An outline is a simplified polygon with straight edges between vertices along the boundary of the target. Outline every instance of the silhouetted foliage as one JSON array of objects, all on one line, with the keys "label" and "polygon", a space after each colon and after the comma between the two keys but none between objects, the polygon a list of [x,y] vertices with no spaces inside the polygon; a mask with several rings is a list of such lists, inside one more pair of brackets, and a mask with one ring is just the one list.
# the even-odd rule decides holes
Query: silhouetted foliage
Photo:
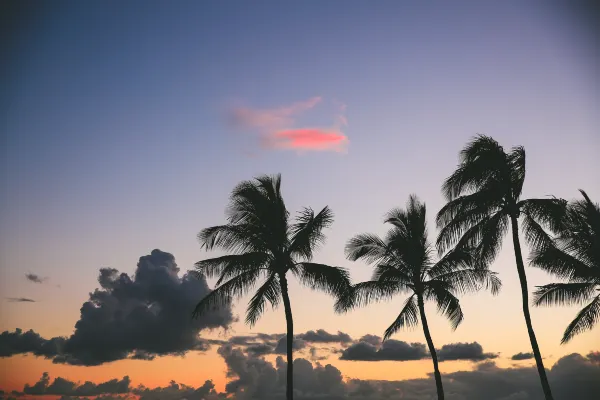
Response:
[{"label": "silhouetted foliage", "polygon": [[588,303],[577,315],[565,330],[561,343],[566,343],[579,333],[593,328],[600,318],[600,208],[598,204],[592,202],[585,192],[581,190],[584,199],[575,201],[568,204],[566,214],[562,224],[555,226],[554,232],[555,238],[546,237],[539,241],[530,258],[531,265],[542,269],[567,281],[560,283],[554,283],[538,287],[534,294],[534,302],[535,306],[550,305],[560,305],[583,304]]},{"label": "silhouetted foliage", "polygon": [[525,177],[525,151],[523,147],[514,147],[508,153],[493,138],[479,135],[466,145],[460,153],[460,163],[454,173],[445,180],[442,190],[448,202],[437,215],[437,225],[441,229],[437,241],[438,249],[441,253],[454,246],[457,250],[464,247],[473,249],[478,260],[484,264],[492,263],[500,250],[503,238],[511,225],[517,269],[521,286],[523,311],[532,347],[546,400],[552,400],[552,395],[531,321],[529,310],[527,282],[519,240],[518,219],[522,220],[524,237],[533,247],[546,236],[544,228],[552,229],[559,227],[565,208],[565,200],[552,198],[520,200]]},{"label": "silhouetted foliage", "polygon": [[246,315],[246,322],[251,325],[255,324],[264,311],[267,303],[276,309],[281,299],[284,304],[287,326],[287,400],[293,399],[293,322],[286,275],[288,271],[304,285],[338,296],[347,289],[350,283],[347,271],[341,268],[311,262],[315,249],[326,240],[322,230],[333,223],[333,212],[326,206],[317,214],[310,208],[302,209],[294,223],[290,223],[288,213],[281,194],[281,176],[271,176],[263,176],[239,184],[234,188],[226,212],[228,224],[203,229],[198,236],[201,246],[207,250],[221,248],[231,254],[196,262],[196,272],[207,277],[218,277],[215,290],[201,300],[193,312],[196,316],[211,308],[227,304],[234,298],[248,294],[260,280],[262,283],[249,302]]},{"label": "silhouetted foliage", "polygon": [[335,306],[337,312],[342,312],[377,301],[388,299],[397,294],[406,293],[410,294],[397,318],[385,331],[384,340],[388,339],[400,329],[418,325],[420,318],[433,361],[439,400],[444,398],[443,390],[436,352],[429,330],[424,308],[424,300],[432,301],[437,305],[439,312],[449,319],[454,330],[462,322],[463,316],[457,295],[478,290],[482,287],[490,288],[495,295],[499,290],[501,285],[500,280],[482,264],[477,264],[470,250],[465,247],[458,248],[446,254],[435,263],[432,256],[435,250],[429,243],[426,222],[426,207],[413,194],[408,201],[406,210],[394,209],[388,212],[384,222],[392,225],[386,236],[381,238],[373,234],[360,234],[349,240],[346,246],[346,255],[351,261],[362,260],[375,266],[372,280],[354,285],[338,299]]}]

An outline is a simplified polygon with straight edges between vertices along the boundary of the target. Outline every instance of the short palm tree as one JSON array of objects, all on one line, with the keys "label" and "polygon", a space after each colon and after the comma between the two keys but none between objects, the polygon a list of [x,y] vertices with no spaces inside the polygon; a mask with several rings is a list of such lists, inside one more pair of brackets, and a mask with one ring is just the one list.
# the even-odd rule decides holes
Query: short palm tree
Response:
[{"label": "short palm tree", "polygon": [[454,329],[462,322],[463,315],[457,295],[466,292],[478,290],[482,286],[489,287],[495,295],[499,290],[501,283],[494,273],[477,265],[470,252],[463,248],[450,252],[434,263],[432,257],[434,250],[427,239],[426,208],[414,195],[409,198],[406,210],[394,209],[387,213],[384,223],[389,223],[391,227],[384,239],[372,234],[360,234],[349,240],[346,246],[346,257],[353,261],[362,260],[375,266],[372,280],[354,285],[338,299],[335,306],[337,312],[345,312],[356,307],[364,306],[373,301],[388,299],[397,294],[406,293],[410,294],[398,316],[385,332],[384,341],[400,329],[417,326],[420,318],[424,333],[433,362],[435,380],[439,399],[445,399],[436,352],[429,329],[424,306],[426,300],[434,301],[439,311],[449,319]]},{"label": "short palm tree", "polygon": [[539,244],[532,254],[530,261],[531,265],[542,269],[567,281],[563,283],[554,283],[538,287],[534,295],[534,302],[536,306],[557,304],[561,305],[580,304],[589,302],[577,315],[565,330],[561,343],[566,343],[579,333],[593,328],[600,318],[600,208],[597,203],[593,203],[584,191],[580,190],[584,199],[569,203],[564,223],[554,233],[555,237]]},{"label": "short palm tree", "polygon": [[350,284],[347,271],[341,268],[311,262],[315,249],[325,240],[322,230],[333,223],[333,214],[327,206],[316,214],[309,208],[303,209],[292,225],[288,220],[289,215],[280,191],[281,176],[260,176],[251,181],[243,181],[234,188],[226,211],[228,224],[203,229],[198,236],[201,246],[207,250],[220,248],[231,254],[201,261],[195,264],[197,273],[210,277],[218,277],[216,288],[199,302],[192,315],[196,316],[214,307],[226,305],[234,298],[248,294],[262,279],[262,284],[254,294],[247,307],[246,322],[251,326],[255,324],[265,309],[267,302],[274,308],[283,300],[287,327],[287,378],[286,399],[291,400],[293,396],[293,321],[288,288],[287,272],[294,275],[306,286],[336,295],[345,291]]},{"label": "short palm tree", "polygon": [[526,239],[534,247],[545,235],[544,228],[551,229],[557,227],[564,213],[564,200],[552,198],[520,200],[525,175],[525,151],[523,147],[516,147],[507,152],[493,138],[479,135],[466,145],[460,153],[460,163],[454,173],[445,180],[442,190],[448,202],[438,213],[437,222],[440,232],[437,240],[438,250],[442,252],[453,246],[474,248],[479,262],[486,264],[491,264],[501,248],[502,240],[510,226],[522,296],[522,307],[529,337],[546,400],[553,399],[530,317],[527,282],[519,237],[519,217],[523,225],[523,232]]}]

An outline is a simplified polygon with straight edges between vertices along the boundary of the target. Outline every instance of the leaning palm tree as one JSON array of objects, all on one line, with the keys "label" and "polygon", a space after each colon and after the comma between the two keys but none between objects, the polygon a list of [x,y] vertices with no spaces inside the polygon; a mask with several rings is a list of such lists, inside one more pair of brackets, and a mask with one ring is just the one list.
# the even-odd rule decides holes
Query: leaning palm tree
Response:
[{"label": "leaning palm tree", "polygon": [[544,237],[544,228],[551,229],[557,227],[564,212],[564,200],[552,198],[520,200],[525,175],[525,151],[523,147],[516,147],[507,152],[493,138],[479,135],[466,145],[460,153],[460,163],[454,173],[445,180],[442,190],[448,202],[437,215],[437,225],[441,229],[437,240],[438,250],[442,252],[453,246],[474,248],[480,263],[491,264],[501,248],[502,240],[510,226],[512,230],[512,237],[522,297],[522,307],[529,337],[546,400],[553,399],[530,317],[527,283],[519,236],[519,218],[521,217],[525,239],[534,246]]},{"label": "leaning palm tree", "polygon": [[439,311],[449,319],[454,330],[462,322],[463,315],[457,295],[463,293],[477,290],[483,286],[489,287],[494,295],[499,291],[501,283],[495,274],[475,262],[469,250],[463,248],[447,253],[435,263],[432,258],[434,251],[427,238],[426,215],[426,207],[414,195],[409,198],[406,210],[394,209],[387,213],[384,222],[392,225],[384,239],[372,234],[360,234],[349,240],[346,246],[346,257],[353,261],[362,260],[375,266],[372,280],[354,285],[337,300],[335,307],[337,312],[342,312],[377,301],[388,299],[397,294],[406,293],[410,294],[398,316],[385,332],[383,340],[387,340],[400,329],[417,326],[420,318],[424,333],[433,362],[438,399],[444,399],[443,387],[436,352],[429,329],[424,306],[426,300],[434,301]]},{"label": "leaning palm tree", "polygon": [[569,203],[563,225],[554,231],[555,237],[539,244],[532,254],[530,261],[531,265],[542,269],[567,281],[538,287],[534,295],[534,302],[536,306],[557,304],[561,305],[580,304],[589,302],[577,315],[565,330],[561,343],[565,344],[578,334],[587,330],[591,330],[600,318],[600,208],[597,203],[593,203],[584,191],[580,190],[584,199]]},{"label": "leaning palm tree", "polygon": [[206,228],[198,234],[202,247],[208,250],[219,248],[231,254],[196,262],[196,274],[218,278],[215,289],[200,301],[193,312],[195,317],[213,308],[229,304],[232,299],[247,294],[262,280],[262,284],[254,294],[247,307],[246,323],[253,326],[264,311],[268,301],[274,309],[283,301],[287,327],[287,378],[286,399],[291,400],[293,396],[293,321],[288,288],[287,272],[291,273],[303,284],[313,289],[318,289],[337,296],[350,285],[347,271],[341,268],[310,262],[317,247],[324,242],[323,229],[331,225],[333,221],[333,214],[327,206],[316,214],[309,208],[302,209],[294,223],[288,221],[289,215],[280,191],[281,176],[259,176],[251,181],[243,181],[234,188],[226,212],[228,224]]}]

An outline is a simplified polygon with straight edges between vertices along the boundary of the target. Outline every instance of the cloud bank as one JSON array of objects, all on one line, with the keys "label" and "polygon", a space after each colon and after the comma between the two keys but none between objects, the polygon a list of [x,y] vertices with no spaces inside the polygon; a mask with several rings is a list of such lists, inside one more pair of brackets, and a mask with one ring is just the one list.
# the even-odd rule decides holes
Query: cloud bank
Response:
[{"label": "cloud bank", "polygon": [[331,127],[298,126],[298,119],[306,112],[314,108],[322,102],[322,97],[314,97],[309,99],[289,105],[271,109],[259,109],[247,107],[235,107],[228,110],[227,119],[232,126],[238,129],[254,132],[259,135],[261,146],[266,149],[308,151],[324,151],[345,152],[349,141],[347,137],[343,132],[343,128],[348,125],[345,113],[346,105],[334,102],[335,112],[332,116],[333,122]]},{"label": "cloud bank", "polygon": [[[79,385],[62,378],[57,378],[51,383],[47,373],[34,385],[25,385],[23,392],[11,393],[15,398],[25,394],[52,394],[65,396],[64,400],[102,394],[104,400],[130,398],[134,395],[139,396],[141,400],[213,400],[222,399],[245,400],[273,400],[285,397],[285,380],[287,364],[280,356],[273,364],[260,357],[249,356],[240,349],[227,344],[220,347],[218,352],[225,361],[229,380],[224,392],[218,393],[209,379],[196,388],[171,382],[168,386],[151,389],[143,386],[132,388],[128,377],[97,384],[89,382]],[[418,400],[436,398],[435,384],[431,376],[426,378],[394,381],[344,379],[340,370],[329,364],[312,363],[304,358],[299,358],[294,361],[295,398],[299,400],[340,400],[344,399],[363,400]],[[473,371],[460,371],[441,375],[448,400],[544,400],[536,367],[498,368],[492,360],[477,364]],[[547,373],[556,400],[595,400],[600,390],[600,365],[592,359],[575,353],[561,358]]]}]

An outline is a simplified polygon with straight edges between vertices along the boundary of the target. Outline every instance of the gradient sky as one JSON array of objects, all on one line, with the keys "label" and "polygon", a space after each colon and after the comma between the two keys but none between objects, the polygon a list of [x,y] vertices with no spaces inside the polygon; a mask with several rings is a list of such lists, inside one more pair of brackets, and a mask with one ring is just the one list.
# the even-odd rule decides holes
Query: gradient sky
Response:
[{"label": "gradient sky", "polygon": [[[383,232],[382,215],[390,208],[403,205],[414,192],[428,205],[431,237],[435,212],[443,205],[440,184],[456,165],[459,150],[475,133],[489,134],[505,146],[524,145],[528,154],[524,197],[553,195],[573,199],[583,187],[594,200],[600,200],[600,56],[597,36],[582,14],[553,2],[496,1],[420,2],[374,1],[234,2],[66,2],[26,3],[13,17],[1,86],[2,181],[0,207],[0,330],[33,329],[45,337],[70,334],[90,291],[97,287],[98,268],[109,266],[132,274],[139,257],[157,248],[174,254],[180,269],[186,270],[203,257],[195,236],[202,228],[223,222],[227,196],[237,182],[264,173],[283,173],[283,194],[292,213],[303,206],[331,206],[337,218],[316,260],[349,268],[355,282],[369,278],[370,268],[344,260],[344,242],[358,232]],[[505,283],[499,297],[484,293],[463,298],[465,321],[456,332],[431,307],[429,319],[435,344],[478,341],[486,351],[502,353],[497,365],[509,365],[508,356],[530,348],[520,308],[520,294],[511,245],[507,242],[493,267]],[[183,358],[167,357],[151,361],[121,361],[97,367],[64,366],[29,355],[0,359],[0,387],[12,389],[37,380],[44,371],[76,380],[101,380],[130,375],[135,384],[164,385],[171,379],[195,385],[211,378],[221,388],[225,381],[224,362],[212,351]],[[333,300],[292,283],[291,296],[297,333],[315,329],[346,332],[356,338],[368,333],[381,335],[397,314],[403,298],[338,317],[332,311]],[[559,345],[563,330],[576,312],[575,308],[532,309],[533,323],[548,367],[565,354],[599,349],[599,329],[583,334],[564,346]],[[429,361],[364,363],[340,361],[333,355],[329,361],[349,377],[399,379],[423,376],[432,369]],[[231,334],[284,332],[283,310],[269,311],[253,330],[237,322]],[[529,288],[552,281],[544,272],[529,269]],[[421,329],[395,335],[398,340],[424,342]],[[442,372],[470,368],[469,362],[442,363]],[[24,278],[26,272],[49,278],[39,285]],[[8,297],[34,298],[35,303],[9,302]],[[246,308],[243,300],[235,304],[236,314]]]}]

